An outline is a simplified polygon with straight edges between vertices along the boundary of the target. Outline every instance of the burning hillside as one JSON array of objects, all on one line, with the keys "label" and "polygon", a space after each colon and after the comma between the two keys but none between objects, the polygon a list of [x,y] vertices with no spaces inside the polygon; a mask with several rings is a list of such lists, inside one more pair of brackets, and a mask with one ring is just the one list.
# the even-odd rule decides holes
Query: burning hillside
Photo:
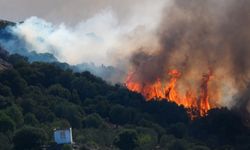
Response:
[{"label": "burning hillside", "polygon": [[189,113],[191,118],[194,118],[198,116],[204,116],[211,108],[216,107],[216,103],[212,100],[217,100],[219,96],[209,91],[210,85],[209,87],[209,82],[212,76],[212,73],[210,72],[207,74],[203,74],[200,81],[200,86],[195,89],[191,88],[191,84],[187,84],[187,86],[184,91],[179,88],[178,81],[181,77],[181,73],[177,70],[170,70],[166,75],[166,80],[162,80],[158,78],[155,82],[151,83],[141,83],[133,80],[134,75],[130,74],[125,82],[125,85],[132,91],[134,91],[140,93],[148,100],[152,100],[156,99],[161,100],[167,100],[172,101],[187,108],[188,112]]},{"label": "burning hillside", "polygon": [[250,2],[245,0],[236,1],[236,0],[225,1],[209,0],[202,1],[196,0],[189,1],[183,0],[174,0],[171,6],[166,9],[157,33],[158,37],[158,47],[151,51],[148,51],[147,47],[143,47],[131,56],[131,61],[130,70],[125,80],[125,84],[131,91],[135,91],[140,93],[148,100],[156,99],[161,100],[167,100],[175,102],[179,105],[183,105],[188,111],[192,118],[197,115],[203,116],[212,108],[225,106],[230,107],[238,103],[235,97],[239,97],[242,99],[240,90],[243,92],[249,82],[249,73],[250,63],[249,59],[250,53],[250,34],[249,30],[250,22]]}]

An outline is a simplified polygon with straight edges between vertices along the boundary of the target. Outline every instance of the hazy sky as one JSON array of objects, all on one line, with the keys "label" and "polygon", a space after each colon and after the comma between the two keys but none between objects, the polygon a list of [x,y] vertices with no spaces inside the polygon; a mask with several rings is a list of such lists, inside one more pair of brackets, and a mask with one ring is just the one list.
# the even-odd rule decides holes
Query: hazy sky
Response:
[{"label": "hazy sky", "polygon": [[76,23],[87,18],[91,17],[95,14],[104,9],[111,8],[116,14],[120,18],[124,18],[120,20],[125,20],[133,15],[136,10],[140,14],[146,13],[144,15],[150,15],[152,11],[162,6],[164,2],[169,0],[0,0],[0,19],[4,19],[12,21],[21,21],[30,17],[31,16],[37,16],[39,17],[55,23],[59,23],[63,22],[68,23]]}]

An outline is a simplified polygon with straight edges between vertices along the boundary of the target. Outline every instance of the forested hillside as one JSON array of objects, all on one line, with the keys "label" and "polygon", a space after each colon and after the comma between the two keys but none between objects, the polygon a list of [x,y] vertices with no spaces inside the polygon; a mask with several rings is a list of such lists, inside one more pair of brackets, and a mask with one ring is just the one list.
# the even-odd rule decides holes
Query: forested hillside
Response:
[{"label": "forested hillside", "polygon": [[[147,101],[139,94],[131,92],[122,85],[111,85],[87,72],[75,73],[70,70],[63,70],[56,65],[38,62],[29,63],[26,58],[15,54],[9,56],[6,54],[4,59],[12,66],[4,69],[0,73],[0,150],[7,150],[11,149],[20,150],[39,149],[43,145],[54,145],[53,138],[53,128],[73,127],[73,139],[79,146],[81,150],[85,150],[100,149],[98,150],[112,149],[133,150],[131,149],[146,150],[158,149],[165,150],[184,150],[188,149],[193,150],[201,150],[216,149],[220,150],[243,149],[247,150],[250,149],[250,133],[248,128],[238,114],[225,108],[211,110],[206,117],[192,121],[189,119],[185,109],[167,101]],[[64,145],[64,149],[71,149]]]}]

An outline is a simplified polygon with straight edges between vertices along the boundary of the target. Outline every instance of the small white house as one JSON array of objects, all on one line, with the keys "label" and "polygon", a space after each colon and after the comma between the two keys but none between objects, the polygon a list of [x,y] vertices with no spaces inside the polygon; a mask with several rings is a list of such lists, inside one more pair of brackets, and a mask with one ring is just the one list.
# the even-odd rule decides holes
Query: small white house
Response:
[{"label": "small white house", "polygon": [[73,142],[72,134],[72,130],[70,127],[69,129],[61,130],[59,130],[55,129],[54,132],[54,139],[57,144],[72,144]]}]

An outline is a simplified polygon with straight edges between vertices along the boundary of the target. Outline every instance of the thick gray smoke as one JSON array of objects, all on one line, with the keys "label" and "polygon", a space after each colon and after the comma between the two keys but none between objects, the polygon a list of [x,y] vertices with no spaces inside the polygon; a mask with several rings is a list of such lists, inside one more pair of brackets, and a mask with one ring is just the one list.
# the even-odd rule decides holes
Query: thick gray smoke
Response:
[{"label": "thick gray smoke", "polygon": [[[158,39],[159,47],[156,47],[152,54],[142,49],[136,52],[131,59],[134,75],[134,81],[142,84],[153,83],[159,79],[168,78],[167,71],[173,69],[178,69],[182,75],[178,83],[179,89],[184,89],[186,85],[193,87],[198,87],[203,74],[212,73],[211,81],[209,81],[210,86],[210,90],[216,94],[219,99],[214,101],[215,105],[231,107],[240,102],[242,98],[240,91],[244,91],[250,81],[250,6],[250,0],[172,0],[172,4],[167,6],[164,11],[163,17],[158,29]],[[250,102],[246,104],[250,107]]]}]

